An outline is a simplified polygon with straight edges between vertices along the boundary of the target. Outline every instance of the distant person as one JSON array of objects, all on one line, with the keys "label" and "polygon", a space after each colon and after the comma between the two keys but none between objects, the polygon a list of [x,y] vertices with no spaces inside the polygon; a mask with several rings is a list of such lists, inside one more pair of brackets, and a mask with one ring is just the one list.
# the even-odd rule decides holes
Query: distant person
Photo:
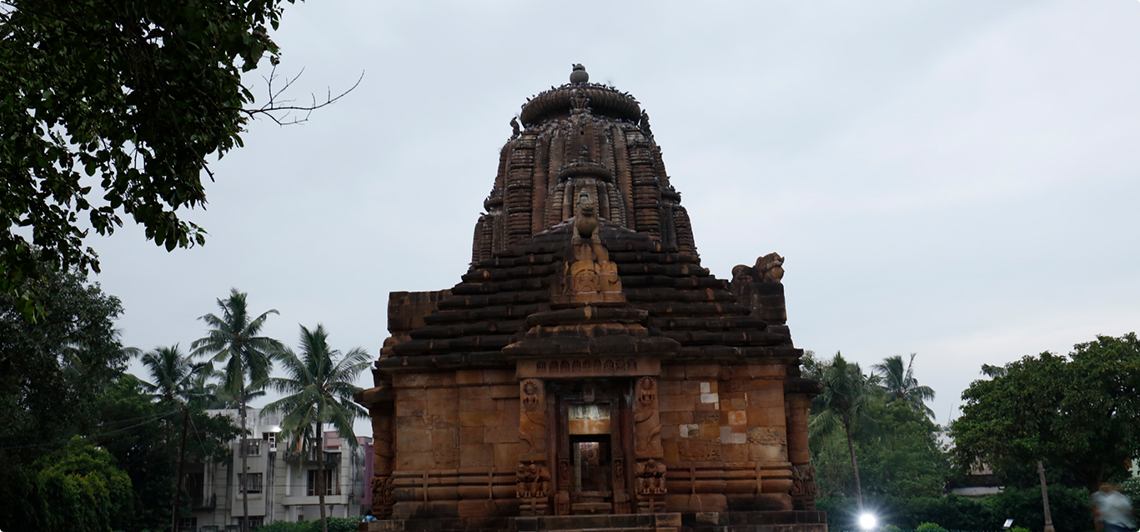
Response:
[{"label": "distant person", "polygon": [[1112,485],[1107,483],[1102,483],[1099,490],[1091,496],[1091,501],[1097,530],[1102,530],[1106,532],[1130,532],[1135,530],[1136,526],[1129,498]]},{"label": "distant person", "polygon": [[374,517],[371,509],[370,509],[368,510],[367,510],[362,520],[362,522],[373,522],[378,521],[378,519]]}]

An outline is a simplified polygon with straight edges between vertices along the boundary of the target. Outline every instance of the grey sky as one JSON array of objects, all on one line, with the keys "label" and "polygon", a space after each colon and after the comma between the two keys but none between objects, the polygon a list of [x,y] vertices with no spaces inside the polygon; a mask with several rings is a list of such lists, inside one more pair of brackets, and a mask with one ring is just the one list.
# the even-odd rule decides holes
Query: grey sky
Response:
[{"label": "grey sky", "polygon": [[983,363],[1000,364],[1046,350],[1062,352],[1099,334],[1120,335],[1140,328],[1140,208],[1140,3],[1133,1],[881,1],[871,2],[771,2],[701,3],[623,2],[543,3],[529,2],[311,2],[287,6],[277,40],[283,50],[282,74],[305,70],[294,97],[346,88],[364,71],[361,87],[302,126],[279,127],[264,120],[251,125],[242,148],[212,166],[219,180],[208,187],[209,208],[190,217],[212,233],[206,247],[168,253],[143,240],[142,230],[126,226],[112,238],[93,241],[104,266],[98,280],[127,307],[120,324],[127,344],[146,349],[200,338],[204,329],[197,319],[233,286],[248,292],[252,310],[278,309],[265,331],[295,346],[299,325],[325,324],[335,348],[363,347],[375,355],[386,336],[387,292],[451,288],[468,266],[473,227],[495,175],[499,150],[512,131],[508,123],[528,96],[566,81],[573,62],[585,63],[592,79],[634,94],[650,115],[672,182],[683,193],[704,265],[725,279],[733,266],[774,250],[785,255],[789,322],[796,345],[828,357],[839,350],[866,368],[890,355],[917,352],[916,376],[939,393],[932,406],[942,424]]}]

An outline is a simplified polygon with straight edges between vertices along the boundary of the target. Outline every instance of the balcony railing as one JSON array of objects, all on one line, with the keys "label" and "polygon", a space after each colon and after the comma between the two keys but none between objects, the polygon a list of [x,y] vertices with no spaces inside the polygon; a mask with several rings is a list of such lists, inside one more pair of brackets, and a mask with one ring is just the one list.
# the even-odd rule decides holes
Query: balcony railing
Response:
[{"label": "balcony railing", "polygon": [[[316,463],[316,453],[312,451],[301,452],[299,451],[287,451],[284,456],[285,461],[291,462]],[[341,462],[341,453],[337,452],[322,452],[326,466],[339,466]]]}]

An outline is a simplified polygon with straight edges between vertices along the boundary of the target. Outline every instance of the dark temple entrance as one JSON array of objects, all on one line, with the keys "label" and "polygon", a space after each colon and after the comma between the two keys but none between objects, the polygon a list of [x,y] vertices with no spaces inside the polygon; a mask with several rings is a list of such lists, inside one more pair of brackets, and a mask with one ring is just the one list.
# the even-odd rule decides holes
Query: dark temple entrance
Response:
[{"label": "dark temple entrance", "polygon": [[556,446],[553,450],[556,467],[555,480],[557,487],[555,510],[558,515],[631,513],[626,479],[626,457],[631,456],[632,438],[628,398],[631,384],[624,380],[610,381],[589,381],[577,383],[558,383],[556,392],[557,402]]}]

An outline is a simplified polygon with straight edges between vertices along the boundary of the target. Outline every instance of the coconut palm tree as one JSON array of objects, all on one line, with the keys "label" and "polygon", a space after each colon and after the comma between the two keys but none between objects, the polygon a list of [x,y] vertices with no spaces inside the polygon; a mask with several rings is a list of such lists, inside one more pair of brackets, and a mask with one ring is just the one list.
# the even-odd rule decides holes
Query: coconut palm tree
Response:
[{"label": "coconut palm tree", "polygon": [[[193,356],[211,356],[213,361],[223,363],[221,391],[235,398],[238,404],[242,439],[240,448],[242,473],[247,470],[247,459],[246,438],[248,434],[247,421],[248,402],[254,392],[268,380],[273,361],[273,354],[283,349],[279,341],[259,335],[269,314],[279,314],[274,308],[251,319],[247,306],[247,295],[234,288],[226,300],[218,299],[217,303],[222,312],[220,317],[213,314],[207,314],[198,318],[206,323],[209,329],[207,335],[192,342]],[[248,532],[248,495],[242,474],[242,503],[243,507],[242,532]]]},{"label": "coconut palm tree", "polygon": [[357,444],[353,428],[354,418],[367,416],[366,412],[353,401],[353,394],[361,389],[353,384],[359,374],[371,365],[367,351],[357,347],[342,355],[341,351],[330,349],[327,340],[328,334],[319,323],[313,331],[301,325],[300,340],[300,356],[287,348],[282,349],[279,358],[287,377],[270,379],[269,384],[274,390],[288,395],[265,406],[263,413],[285,413],[282,430],[293,435],[291,446],[298,446],[303,450],[311,445],[315,447],[318,466],[316,484],[319,501],[322,532],[326,532],[324,459],[322,438],[324,424],[331,424],[342,438],[354,449]]},{"label": "coconut palm tree", "polygon": [[877,379],[873,376],[865,376],[857,363],[848,363],[838,351],[834,358],[820,369],[824,391],[813,400],[821,412],[812,419],[809,429],[811,437],[823,437],[842,427],[846,437],[853,469],[857,502],[861,514],[863,509],[860,477],[853,442],[853,431],[860,427],[873,431],[877,430],[878,424],[865,413],[875,397],[875,386]]},{"label": "coconut palm tree", "polygon": [[180,514],[180,499],[184,472],[186,443],[191,401],[196,398],[196,385],[214,373],[211,363],[193,364],[189,356],[181,353],[178,344],[168,347],[159,347],[142,355],[141,362],[148,371],[152,382],[142,381],[143,387],[161,402],[181,409],[183,414],[181,441],[179,447],[179,460],[172,514],[173,518],[172,530],[176,530]]},{"label": "coconut palm tree", "polygon": [[932,400],[935,396],[934,390],[927,386],[920,386],[914,376],[913,363],[916,353],[911,353],[909,363],[904,365],[901,355],[890,356],[884,359],[883,363],[872,365],[873,370],[879,372],[880,385],[888,394],[892,400],[899,400],[915,409],[924,413],[931,419],[935,418],[934,412],[925,404],[925,400]]}]

